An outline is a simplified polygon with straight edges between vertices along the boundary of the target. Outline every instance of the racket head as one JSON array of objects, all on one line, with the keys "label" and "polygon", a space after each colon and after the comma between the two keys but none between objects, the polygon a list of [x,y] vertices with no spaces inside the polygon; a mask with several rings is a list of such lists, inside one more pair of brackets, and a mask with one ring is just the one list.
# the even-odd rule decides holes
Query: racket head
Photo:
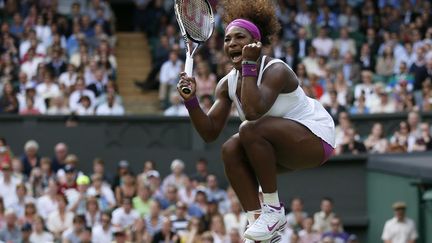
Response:
[{"label": "racket head", "polygon": [[174,8],[176,17],[178,23],[182,34],[185,39],[186,37],[196,43],[202,43],[208,40],[211,36],[213,32],[214,28],[214,18],[212,8],[210,4],[207,0],[175,0],[175,4]]}]

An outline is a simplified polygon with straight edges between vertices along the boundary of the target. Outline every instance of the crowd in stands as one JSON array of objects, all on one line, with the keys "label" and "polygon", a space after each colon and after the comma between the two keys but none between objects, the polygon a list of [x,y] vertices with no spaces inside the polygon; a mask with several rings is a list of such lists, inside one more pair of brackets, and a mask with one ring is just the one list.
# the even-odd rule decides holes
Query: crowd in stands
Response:
[{"label": "crowd in stands", "polygon": [[[170,174],[162,175],[157,169],[157,164],[152,161],[144,161],[141,171],[133,173],[129,161],[122,160],[117,163],[117,170],[113,171],[106,170],[104,161],[99,158],[94,159],[91,171],[84,173],[81,169],[79,157],[71,152],[65,143],[56,144],[51,155],[40,155],[38,141],[30,140],[25,143],[22,154],[13,154],[19,149],[9,147],[5,139],[0,139],[0,242],[16,243],[27,242],[38,243],[43,242],[94,243],[121,242],[158,243],[162,242],[209,243],[236,243],[243,242],[242,236],[247,224],[247,218],[232,188],[223,189],[219,186],[218,179],[208,168],[206,158],[200,158],[195,163],[195,169],[190,173],[186,173],[185,163],[179,159],[171,161]],[[281,242],[358,242],[357,237],[344,232],[342,219],[333,212],[333,201],[329,198],[323,198],[320,205],[316,202],[317,212],[304,212],[302,198],[293,198],[287,216],[289,227],[283,233]]]},{"label": "crowd in stands", "polygon": [[58,115],[122,115],[124,111],[122,100],[117,91],[116,82],[117,65],[114,50],[115,41],[114,18],[108,1],[102,0],[81,0],[77,1],[63,0],[52,1],[48,0],[35,1],[1,0],[0,5],[0,56],[0,114],[12,114],[33,115],[37,114]]}]

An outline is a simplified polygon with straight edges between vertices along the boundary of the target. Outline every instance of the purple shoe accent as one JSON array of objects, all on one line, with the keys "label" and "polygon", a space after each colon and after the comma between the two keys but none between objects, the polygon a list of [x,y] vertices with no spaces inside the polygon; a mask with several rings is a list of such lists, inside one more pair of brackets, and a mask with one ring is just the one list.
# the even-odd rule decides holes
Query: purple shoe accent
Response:
[{"label": "purple shoe accent", "polygon": [[277,221],[276,223],[271,226],[267,225],[268,232],[269,230],[270,232],[273,231],[273,230],[278,223]]},{"label": "purple shoe accent", "polygon": [[279,207],[274,206],[270,205],[268,205],[269,207],[275,210],[281,210],[283,208],[283,204],[281,203]]},{"label": "purple shoe accent", "polygon": [[333,147],[323,140],[321,138],[322,145],[324,152],[324,156],[323,160],[320,165],[324,164],[328,159],[332,156],[334,149]]}]

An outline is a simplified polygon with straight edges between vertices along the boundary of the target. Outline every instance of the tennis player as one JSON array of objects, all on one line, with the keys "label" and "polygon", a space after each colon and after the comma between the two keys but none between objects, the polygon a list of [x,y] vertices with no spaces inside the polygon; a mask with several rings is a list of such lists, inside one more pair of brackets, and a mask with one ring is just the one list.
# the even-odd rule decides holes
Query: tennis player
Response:
[{"label": "tennis player", "polygon": [[[261,55],[261,46],[270,44],[270,37],[278,33],[280,27],[271,1],[265,0],[250,1],[238,0],[224,0],[224,20],[226,24],[224,44],[225,54],[231,59],[234,69],[217,84],[215,95],[215,103],[206,115],[202,110],[195,95],[196,87],[195,79],[182,73],[177,87],[184,100],[191,119],[197,131],[206,142],[214,141],[226,124],[232,103],[236,106],[240,117],[243,121],[238,132],[222,145],[222,156],[227,177],[248,216],[249,226],[243,235],[247,240],[274,242],[270,240],[286,227],[286,220],[284,208],[279,199],[276,174],[285,172],[321,166],[331,155],[335,146],[334,123],[331,117],[319,102],[306,96],[293,70],[286,64],[280,60]],[[183,86],[190,86],[192,92],[186,95],[180,91]],[[262,206],[258,196],[259,184],[262,188],[263,196]],[[283,190],[289,190],[289,184]]]}]

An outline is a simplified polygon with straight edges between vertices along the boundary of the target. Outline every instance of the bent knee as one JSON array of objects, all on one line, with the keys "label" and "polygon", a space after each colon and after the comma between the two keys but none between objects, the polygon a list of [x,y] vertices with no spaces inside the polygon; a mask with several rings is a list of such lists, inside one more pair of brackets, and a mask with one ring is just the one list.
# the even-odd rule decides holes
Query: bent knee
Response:
[{"label": "bent knee", "polygon": [[240,160],[244,157],[242,146],[238,136],[233,136],[227,141],[222,145],[222,158],[226,167],[233,164]]},{"label": "bent knee", "polygon": [[242,122],[239,128],[239,135],[240,141],[244,143],[245,142],[257,140],[256,139],[259,134],[259,132],[258,123],[255,121],[245,121],[243,122]]}]

